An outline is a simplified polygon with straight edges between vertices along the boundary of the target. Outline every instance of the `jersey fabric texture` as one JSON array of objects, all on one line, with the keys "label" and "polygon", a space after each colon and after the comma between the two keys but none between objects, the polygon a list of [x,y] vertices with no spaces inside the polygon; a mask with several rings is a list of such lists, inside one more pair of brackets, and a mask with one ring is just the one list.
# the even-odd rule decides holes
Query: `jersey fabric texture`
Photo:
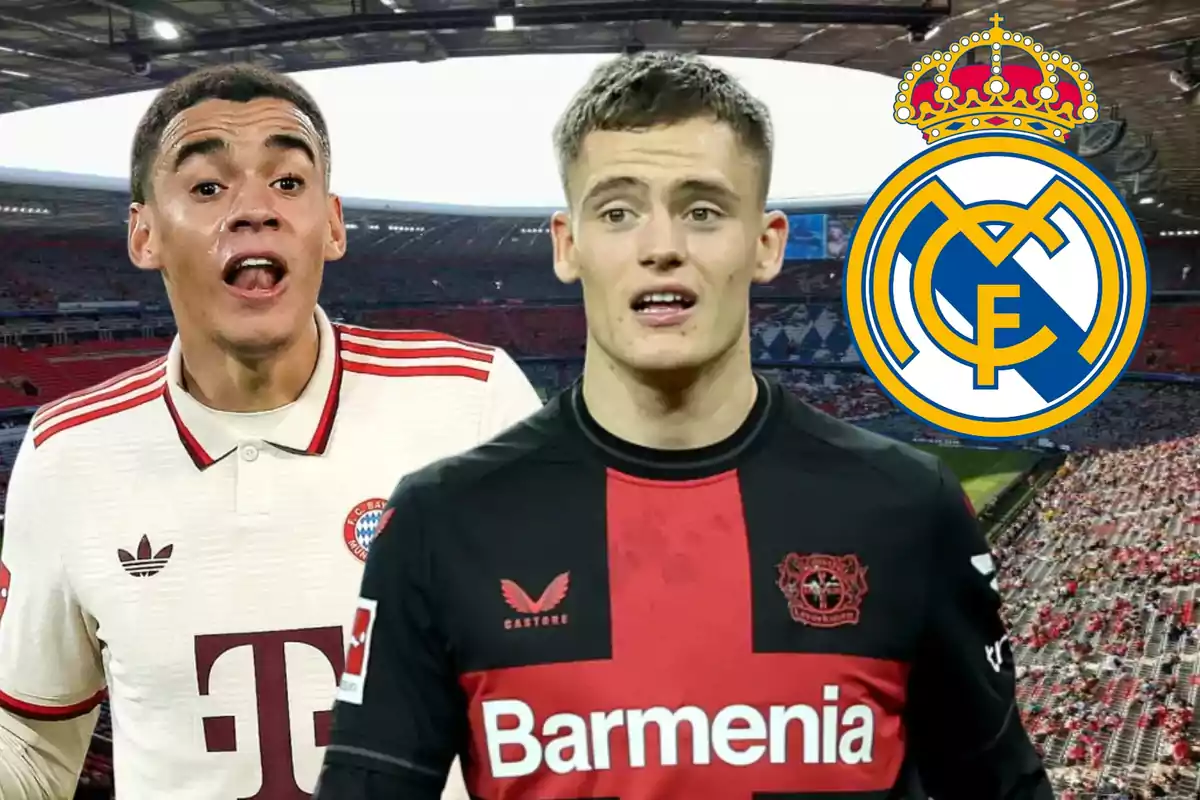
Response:
[{"label": "jersey fabric texture", "polygon": [[183,389],[178,342],[165,358],[39,410],[31,424],[11,478],[3,552],[6,601],[0,608],[0,706],[22,718],[93,724],[88,714],[106,693],[110,698],[117,795],[124,800],[294,799],[311,793],[320,769],[367,550],[397,476],[474,446],[537,409],[541,403],[516,364],[502,351],[435,334],[334,325],[319,311],[320,352],[315,372],[299,399],[258,436],[206,410]]},{"label": "jersey fabric texture", "polygon": [[571,798],[848,799],[1053,800],[1044,769],[1022,726],[1014,698],[1014,667],[1000,617],[989,552],[959,484],[935,458],[824,415],[761,378],[754,411],[731,439],[701,450],[665,452],[629,445],[604,432],[589,416],[577,385],[489,444],[413,474],[398,484],[364,574],[354,669],[347,667],[317,797],[321,800],[433,799],[452,760],[461,754],[471,795],[487,800]]}]

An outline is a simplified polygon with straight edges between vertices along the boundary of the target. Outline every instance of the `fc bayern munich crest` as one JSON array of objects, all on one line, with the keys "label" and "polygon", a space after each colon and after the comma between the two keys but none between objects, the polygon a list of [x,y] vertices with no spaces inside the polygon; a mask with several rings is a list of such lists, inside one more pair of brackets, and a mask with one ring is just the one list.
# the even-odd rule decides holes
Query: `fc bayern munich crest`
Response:
[{"label": "fc bayern munich crest", "polygon": [[368,551],[379,530],[381,520],[387,501],[381,498],[372,498],[356,504],[347,515],[344,525],[344,540],[349,550],[356,558],[365,563]]}]

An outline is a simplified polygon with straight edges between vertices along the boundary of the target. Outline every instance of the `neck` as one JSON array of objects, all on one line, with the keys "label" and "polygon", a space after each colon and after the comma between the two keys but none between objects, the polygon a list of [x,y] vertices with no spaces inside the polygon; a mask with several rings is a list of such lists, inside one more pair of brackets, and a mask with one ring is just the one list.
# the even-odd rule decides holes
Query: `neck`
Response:
[{"label": "neck", "polygon": [[315,370],[319,353],[319,334],[315,318],[301,336],[265,356],[246,357],[223,348],[212,341],[180,333],[184,385],[189,394],[202,404],[218,411],[247,412],[267,411],[279,408],[295,401],[302,392]]},{"label": "neck", "polygon": [[582,393],[589,412],[599,425],[613,435],[633,444],[660,450],[696,449],[717,443],[733,435],[750,414],[757,397],[758,385],[751,368],[748,341],[735,346],[714,363],[692,370],[641,372],[622,367],[606,357],[594,357],[602,351],[590,341],[584,367]]}]

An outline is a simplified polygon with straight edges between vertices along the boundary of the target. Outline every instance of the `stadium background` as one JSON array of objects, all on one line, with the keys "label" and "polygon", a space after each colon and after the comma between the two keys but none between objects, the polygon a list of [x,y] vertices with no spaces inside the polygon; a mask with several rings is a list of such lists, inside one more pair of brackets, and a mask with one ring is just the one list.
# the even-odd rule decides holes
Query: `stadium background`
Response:
[{"label": "stadium background", "polygon": [[[897,410],[863,371],[842,317],[841,263],[860,208],[847,202],[791,208],[793,234],[783,275],[772,286],[755,289],[752,306],[754,358],[759,368],[825,411],[938,453],[961,478],[995,547],[1019,669],[1022,710],[1064,798],[1200,797],[1194,752],[1200,733],[1194,714],[1200,693],[1200,271],[1200,155],[1195,89],[1148,86],[1149,77],[1177,67],[1190,76],[1187,41],[1200,38],[1200,14],[1191,0],[1039,3],[967,0],[950,11],[934,3],[850,2],[831,18],[806,17],[771,4],[723,3],[723,20],[680,6],[680,20],[652,14],[605,21],[581,8],[510,32],[498,17],[521,9],[485,0],[462,4],[481,16],[436,17],[445,3],[360,2],[340,3],[43,2],[0,14],[0,112],[150,86],[214,59],[213,53],[296,69],[385,60],[563,50],[612,51],[659,47],[839,63],[894,75],[939,32],[955,37],[997,9],[1037,22],[1047,37],[1076,39],[1075,53],[1112,92],[1105,120],[1070,145],[1104,172],[1134,208],[1146,237],[1154,295],[1142,344],[1122,383],[1087,415],[1044,438],[979,447],[926,428]],[[156,358],[169,344],[173,326],[160,281],[129,266],[123,237],[126,197],[120,192],[51,185],[0,175],[0,498],[25,426],[37,406]],[[581,366],[585,333],[578,292],[553,280],[546,217],[358,210],[349,212],[349,257],[329,269],[320,301],[335,319],[379,327],[427,329],[506,347],[545,396],[575,379]],[[78,797],[111,796],[111,727],[102,716]],[[190,51],[160,28],[168,16],[193,32]],[[399,8],[409,27],[383,24]],[[328,36],[360,34],[331,48]]]}]

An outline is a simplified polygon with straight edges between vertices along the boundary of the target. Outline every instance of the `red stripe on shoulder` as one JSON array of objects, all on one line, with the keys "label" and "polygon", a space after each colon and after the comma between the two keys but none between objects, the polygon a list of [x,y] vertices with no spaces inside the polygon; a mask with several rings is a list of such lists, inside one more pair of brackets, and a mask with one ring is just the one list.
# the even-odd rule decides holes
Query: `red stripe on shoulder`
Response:
[{"label": "red stripe on shoulder", "polygon": [[[434,341],[451,342],[463,346],[479,349],[488,352],[492,352],[496,349],[492,346],[466,340],[450,335],[433,331],[419,330],[375,329],[343,324],[336,325],[344,334],[387,342],[430,342]],[[343,340],[343,347],[347,344]]]},{"label": "red stripe on shoulder", "polygon": [[458,358],[490,364],[494,359],[494,353],[463,347],[384,347],[352,341],[342,341],[342,352],[387,359]]},{"label": "red stripe on shoulder", "polygon": [[349,372],[387,377],[462,377],[487,382],[490,374],[488,370],[453,364],[435,365],[416,365],[406,366],[344,361],[344,369]]},{"label": "red stripe on shoulder", "polygon": [[[102,406],[46,426],[41,430],[34,432],[34,446],[39,447],[55,435],[69,429],[123,412],[160,398],[165,390],[165,384],[141,393],[131,392],[128,397],[112,405]],[[117,393],[118,398],[125,393]],[[163,377],[160,373],[155,379]]]},{"label": "red stripe on shoulder", "polygon": [[[34,416],[30,424],[36,427],[53,418],[94,401],[99,403],[103,399],[92,395],[102,395],[121,382],[137,375],[153,372],[165,364],[166,355],[155,360],[126,371],[98,384],[67,394],[43,406]],[[118,392],[123,391],[123,386]]]},{"label": "red stripe on shoulder", "polygon": [[[44,426],[54,419],[90,405],[102,403],[152,384],[161,378],[164,373],[161,361],[152,363],[127,372],[113,381],[107,382],[99,387],[113,386],[102,391],[87,390],[88,393],[64,403],[60,401],[39,413],[32,422],[35,429]],[[113,383],[135,377],[136,379],[122,385],[112,386]]]},{"label": "red stripe on shoulder", "polygon": [[22,718],[39,721],[61,721],[76,718],[90,712],[103,701],[106,695],[106,691],[102,689],[91,697],[81,702],[67,706],[48,706],[26,702],[0,691],[0,707]]}]

